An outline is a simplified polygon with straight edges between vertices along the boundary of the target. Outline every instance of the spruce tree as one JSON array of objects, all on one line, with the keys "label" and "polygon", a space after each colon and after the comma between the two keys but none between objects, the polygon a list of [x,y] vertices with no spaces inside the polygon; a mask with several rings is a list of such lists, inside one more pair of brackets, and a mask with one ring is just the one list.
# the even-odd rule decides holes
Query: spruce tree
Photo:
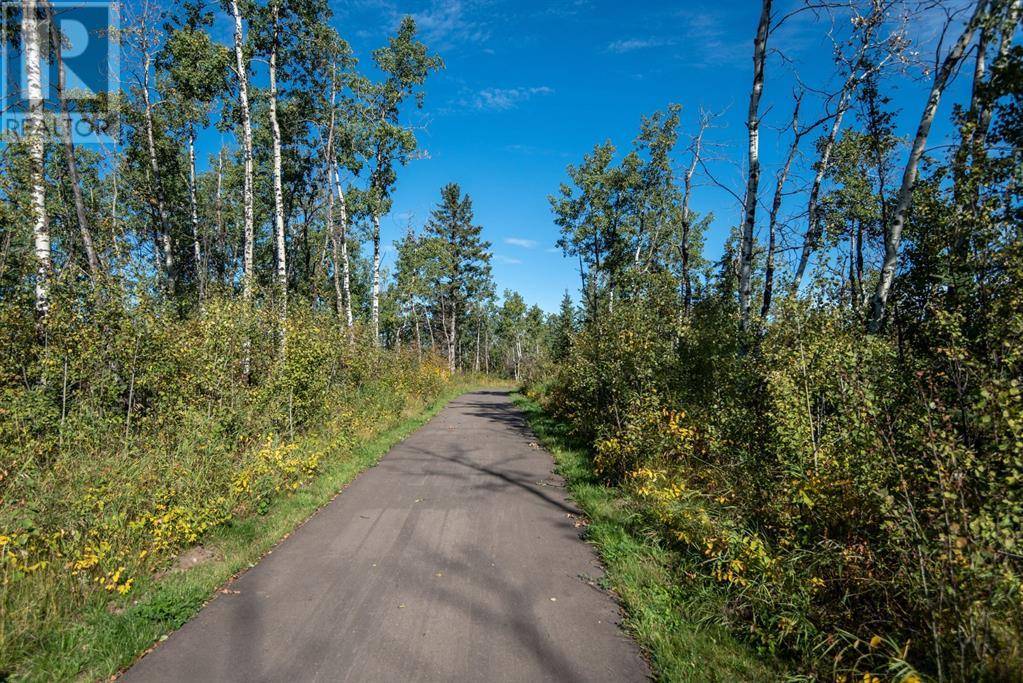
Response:
[{"label": "spruce tree", "polygon": [[426,227],[427,235],[437,241],[442,258],[436,284],[436,290],[448,352],[449,369],[454,371],[457,363],[457,317],[468,308],[468,304],[491,289],[490,243],[481,239],[482,226],[475,225],[471,199],[468,195],[463,195],[458,184],[451,183],[441,188],[441,202],[433,211]]}]

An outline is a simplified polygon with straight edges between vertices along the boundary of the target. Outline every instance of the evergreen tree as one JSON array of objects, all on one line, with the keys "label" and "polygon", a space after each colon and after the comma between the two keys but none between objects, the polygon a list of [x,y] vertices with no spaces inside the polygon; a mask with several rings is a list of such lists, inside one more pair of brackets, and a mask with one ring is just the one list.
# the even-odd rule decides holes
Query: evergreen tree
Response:
[{"label": "evergreen tree", "polygon": [[432,213],[426,227],[428,237],[437,240],[441,259],[440,268],[435,281],[435,289],[447,347],[449,368],[454,371],[457,366],[458,328],[457,324],[458,316],[464,313],[472,302],[491,290],[490,243],[481,239],[482,226],[475,225],[471,199],[467,194],[463,196],[459,185],[450,183],[441,189],[441,201]]}]

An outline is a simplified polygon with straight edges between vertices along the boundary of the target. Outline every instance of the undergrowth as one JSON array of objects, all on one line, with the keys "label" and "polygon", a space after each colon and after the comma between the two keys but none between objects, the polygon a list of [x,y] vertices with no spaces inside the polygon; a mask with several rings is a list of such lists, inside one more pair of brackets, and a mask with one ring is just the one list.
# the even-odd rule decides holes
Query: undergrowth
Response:
[{"label": "undergrowth", "polygon": [[602,484],[595,474],[585,450],[570,434],[569,426],[544,412],[537,402],[523,395],[516,395],[515,402],[525,413],[530,426],[545,448],[554,455],[558,472],[565,477],[571,496],[587,516],[586,538],[598,551],[606,570],[604,586],[619,598],[625,613],[624,625],[644,650],[658,680],[699,682],[776,680],[782,675],[776,663],[732,636],[722,622],[724,606],[720,595],[696,577],[664,541],[657,528],[644,516],[642,503],[622,489]]}]

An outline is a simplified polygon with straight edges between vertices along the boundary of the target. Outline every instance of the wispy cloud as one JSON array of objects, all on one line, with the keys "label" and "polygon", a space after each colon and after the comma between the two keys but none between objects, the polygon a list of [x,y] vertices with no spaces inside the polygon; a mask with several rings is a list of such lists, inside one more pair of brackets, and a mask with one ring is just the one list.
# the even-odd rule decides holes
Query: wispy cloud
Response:
[{"label": "wispy cloud", "polygon": [[751,52],[751,43],[745,33],[730,32],[728,23],[720,13],[703,9],[699,11],[686,9],[680,11],[676,16],[681,19],[682,33],[678,44],[683,48],[679,56],[689,65],[695,67],[727,66],[732,67],[742,65],[749,61]]},{"label": "wispy cloud", "polygon": [[449,47],[455,44],[480,43],[487,41],[491,35],[489,29],[482,23],[470,18],[467,11],[467,4],[461,0],[434,0],[428,9],[412,14],[427,43],[445,47]]},{"label": "wispy cloud", "polygon": [[656,37],[649,37],[645,38],[636,38],[617,40],[610,43],[607,47],[608,51],[620,54],[640,50],[660,47],[672,44],[674,41]]},{"label": "wispy cloud", "polygon": [[499,262],[510,265],[519,265],[523,262],[519,259],[509,257],[502,255],[498,254],[494,255],[494,259]]},{"label": "wispy cloud", "polygon": [[554,90],[547,86],[538,86],[536,87],[510,88],[486,88],[475,94],[470,102],[472,106],[478,110],[502,111],[511,109],[535,97],[553,94]]},{"label": "wispy cloud", "polygon": [[[489,40],[492,34],[486,23],[479,18],[480,12],[475,11],[478,6],[487,4],[488,0],[431,0],[424,9],[413,13],[406,9],[407,3],[401,3],[396,0],[349,0],[356,7],[378,13],[383,18],[379,31],[391,33],[404,16],[412,16],[422,37],[432,50],[446,51],[459,46],[480,44]],[[362,28],[354,33],[358,38],[379,37],[376,30]]]},{"label": "wispy cloud", "polygon": [[523,248],[530,249],[534,248],[538,245],[535,240],[513,237],[503,239],[506,244]]}]

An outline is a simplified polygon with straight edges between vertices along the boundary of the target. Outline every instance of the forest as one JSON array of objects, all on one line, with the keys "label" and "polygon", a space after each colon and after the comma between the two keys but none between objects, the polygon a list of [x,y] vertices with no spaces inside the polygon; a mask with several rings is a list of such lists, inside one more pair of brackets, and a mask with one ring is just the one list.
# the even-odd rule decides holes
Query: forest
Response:
[{"label": "forest", "polygon": [[[760,21],[747,27],[743,129],[719,127],[721,114],[686,100],[636,120],[630,146],[598,141],[550,190],[550,241],[579,280],[557,311],[545,311],[493,277],[494,247],[461,178],[437,178],[433,211],[390,246],[380,236],[405,173],[429,157],[412,114],[430,106],[430,84],[446,66],[411,15],[400,19],[388,39],[359,61],[325,0],[192,0],[175,4],[125,3],[120,14],[121,88],[83,100],[63,80],[60,3],[24,0],[5,6],[5,41],[25,55],[24,125],[3,131],[0,170],[0,679],[103,678],[129,663],[168,624],[180,625],[230,572],[189,592],[186,607],[160,606],[161,582],[181,553],[269,515],[417,414],[471,387],[502,382],[518,386],[585,454],[586,469],[628,514],[631,529],[671,557],[664,582],[680,595],[703,596],[682,615],[722,627],[797,680],[1016,681],[1023,677],[1023,61],[1020,0],[756,2]],[[813,15],[817,58],[833,72],[826,83],[793,86],[785,111],[763,105],[786,63],[774,57],[789,21]],[[727,193],[737,208],[721,254],[706,247],[716,216],[693,209],[710,186]],[[71,122],[103,117],[119,123],[110,145],[76,141]],[[907,36],[923,20],[941,25],[937,49],[922,54]],[[912,80],[923,97],[895,104],[890,94]],[[647,648],[657,676],[671,681],[655,640]],[[739,171],[741,185],[716,174],[722,155]],[[765,165],[760,149],[767,139],[782,152]],[[86,647],[100,630],[119,644]],[[199,145],[213,130],[221,146]]]}]

